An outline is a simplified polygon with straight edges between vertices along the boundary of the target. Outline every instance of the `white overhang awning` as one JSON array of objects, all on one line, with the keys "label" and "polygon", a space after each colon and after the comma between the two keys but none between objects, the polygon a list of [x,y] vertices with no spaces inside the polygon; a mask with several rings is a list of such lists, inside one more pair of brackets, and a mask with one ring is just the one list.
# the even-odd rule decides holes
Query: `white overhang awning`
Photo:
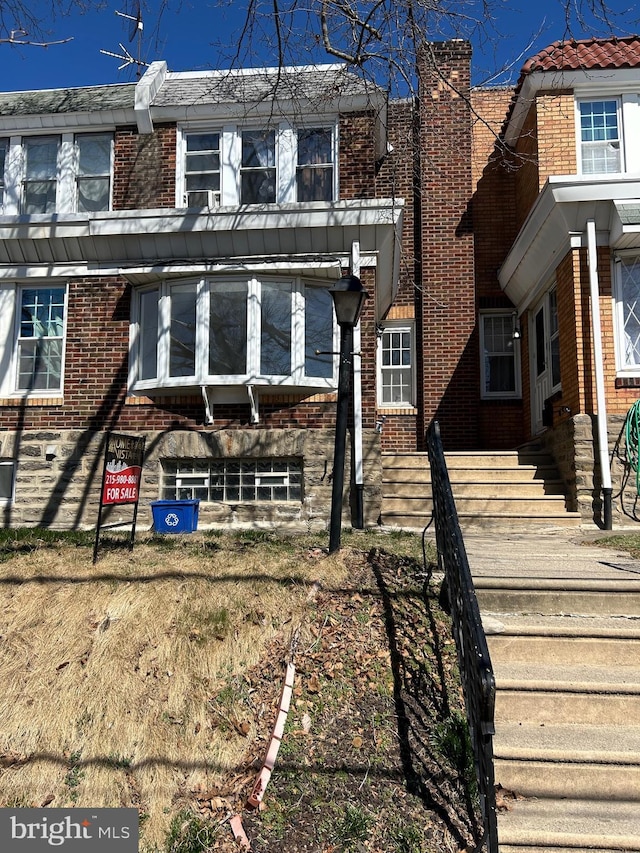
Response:
[{"label": "white overhang awning", "polygon": [[248,268],[318,270],[331,269],[337,273],[340,262],[349,258],[352,242],[359,242],[362,254],[375,260],[377,287],[376,305],[379,319],[391,304],[397,290],[403,203],[401,199],[373,199],[239,207],[204,210],[142,210],[46,216],[0,217],[0,276],[32,277],[36,267],[46,276],[54,268],[66,268],[71,276],[75,265],[85,273],[104,274],[105,269],[131,270],[131,280],[135,281],[136,270],[140,280],[170,268],[184,275],[187,269]]},{"label": "white overhang awning", "polygon": [[587,221],[594,220],[599,243],[617,249],[640,247],[640,216],[635,216],[634,211],[640,214],[640,179],[606,176],[601,178],[553,177],[546,183],[510,250],[498,274],[501,287],[521,313],[534,301],[562,259],[572,246],[581,245]]}]

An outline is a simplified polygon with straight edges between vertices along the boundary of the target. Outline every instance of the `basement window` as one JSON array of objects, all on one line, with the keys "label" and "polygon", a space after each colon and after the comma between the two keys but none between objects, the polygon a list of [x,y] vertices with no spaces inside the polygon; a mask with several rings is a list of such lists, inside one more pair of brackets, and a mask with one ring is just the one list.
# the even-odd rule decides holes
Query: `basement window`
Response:
[{"label": "basement window", "polygon": [[14,461],[0,460],[0,503],[5,503],[10,502],[13,498],[13,493],[15,466]]},{"label": "basement window", "polygon": [[178,459],[163,461],[163,498],[167,500],[195,500],[233,503],[240,502],[302,502],[302,462],[298,458],[267,458],[245,459],[240,458],[208,460]]}]

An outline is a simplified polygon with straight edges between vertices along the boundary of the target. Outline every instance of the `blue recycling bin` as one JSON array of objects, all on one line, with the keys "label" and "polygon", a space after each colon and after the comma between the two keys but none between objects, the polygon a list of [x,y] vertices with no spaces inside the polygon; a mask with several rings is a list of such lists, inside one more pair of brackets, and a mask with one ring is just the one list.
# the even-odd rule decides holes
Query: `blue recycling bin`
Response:
[{"label": "blue recycling bin", "polygon": [[199,505],[200,500],[159,500],[151,503],[153,522],[153,528],[156,533],[168,533],[173,534],[194,532],[197,528]]}]

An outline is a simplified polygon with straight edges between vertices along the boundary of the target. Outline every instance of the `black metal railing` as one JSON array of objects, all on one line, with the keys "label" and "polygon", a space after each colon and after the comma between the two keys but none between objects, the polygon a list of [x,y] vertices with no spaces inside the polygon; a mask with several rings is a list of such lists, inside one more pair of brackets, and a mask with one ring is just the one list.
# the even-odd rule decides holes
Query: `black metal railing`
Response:
[{"label": "black metal railing", "polygon": [[493,749],[495,690],[495,682],[486,638],[481,621],[479,607],[466,553],[443,451],[438,422],[434,421],[427,432],[427,442],[431,473],[436,541],[439,566],[444,575],[451,613],[453,632],[456,645],[467,716],[477,773],[480,802],[485,829],[485,837],[488,853],[498,853],[498,844]]}]

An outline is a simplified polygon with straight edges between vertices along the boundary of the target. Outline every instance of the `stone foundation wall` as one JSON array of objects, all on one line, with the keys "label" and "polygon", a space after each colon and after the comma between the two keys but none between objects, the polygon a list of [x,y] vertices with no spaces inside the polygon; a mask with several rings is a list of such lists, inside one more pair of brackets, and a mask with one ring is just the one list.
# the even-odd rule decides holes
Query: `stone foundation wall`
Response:
[{"label": "stone foundation wall", "polygon": [[[544,434],[543,439],[546,448],[552,455],[566,486],[568,495],[567,509],[579,511],[585,525],[603,526],[603,509],[597,435],[597,420],[595,416],[577,415],[562,422]],[[640,522],[640,501],[638,497],[635,472],[631,471],[625,456],[624,415],[613,415],[608,418],[608,451],[611,468],[612,488],[612,515],[613,527],[628,527]]]},{"label": "stone foundation wall", "polygon": [[[330,517],[334,432],[329,429],[275,429],[258,431],[246,430],[195,431],[183,430],[138,433],[147,437],[138,516],[138,530],[152,527],[151,502],[161,497],[161,460],[181,458],[204,459],[217,458],[297,457],[303,459],[303,502],[200,503],[199,525],[293,527],[309,529],[327,529]],[[14,501],[0,507],[3,527],[40,526],[62,529],[95,528],[98,515],[106,432],[42,430],[0,433],[0,460],[17,460]],[[363,434],[364,492],[364,526],[376,525],[381,510],[382,476],[379,435],[371,429]],[[116,506],[103,513],[103,523],[129,522],[133,514],[132,506]],[[347,492],[344,503],[343,524],[350,526],[349,496]],[[349,483],[350,442],[348,438],[345,486]]]}]

